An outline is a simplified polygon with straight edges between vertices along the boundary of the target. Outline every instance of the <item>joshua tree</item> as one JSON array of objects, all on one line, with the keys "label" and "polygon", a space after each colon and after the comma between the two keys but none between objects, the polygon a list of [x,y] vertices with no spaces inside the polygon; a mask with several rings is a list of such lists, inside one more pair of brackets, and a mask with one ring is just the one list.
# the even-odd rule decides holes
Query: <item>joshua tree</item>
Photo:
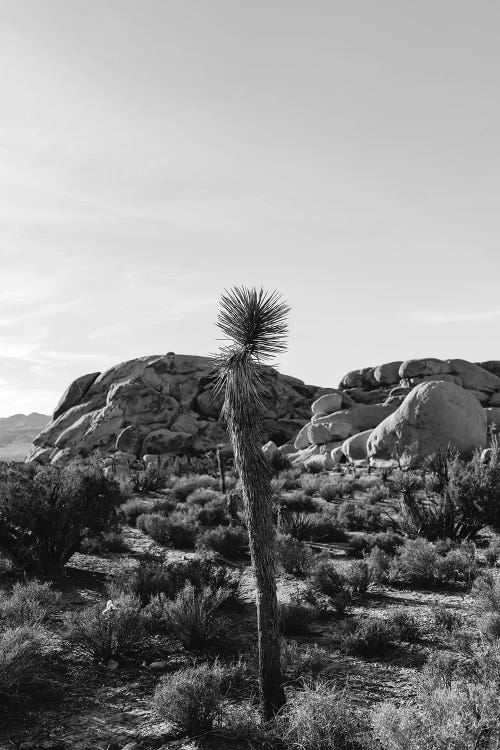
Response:
[{"label": "joshua tree", "polygon": [[217,325],[231,343],[222,348],[217,359],[218,375],[215,390],[225,395],[221,414],[226,422],[234,452],[235,461],[242,483],[252,562],[256,581],[260,688],[265,717],[270,719],[285,703],[281,674],[275,562],[275,531],[272,514],[271,468],[262,451],[262,431],[265,414],[264,396],[266,385],[266,371],[262,366],[262,362],[285,350],[287,330],[286,317],[290,309],[277,292],[267,293],[261,290],[236,287],[222,295]]}]

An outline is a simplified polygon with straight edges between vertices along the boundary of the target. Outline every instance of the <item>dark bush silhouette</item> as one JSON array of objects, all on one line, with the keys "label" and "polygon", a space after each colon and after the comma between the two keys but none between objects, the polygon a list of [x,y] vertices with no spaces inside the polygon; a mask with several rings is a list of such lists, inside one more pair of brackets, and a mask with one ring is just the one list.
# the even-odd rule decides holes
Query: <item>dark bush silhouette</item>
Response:
[{"label": "dark bush silhouette", "polygon": [[21,464],[0,464],[0,550],[10,558],[16,567],[28,573],[48,577],[56,576],[62,573],[65,564],[78,549],[85,535],[96,534],[110,526],[121,498],[118,485],[105,477],[101,468],[93,461],[74,461],[63,467],[50,466],[38,468],[27,467]]}]

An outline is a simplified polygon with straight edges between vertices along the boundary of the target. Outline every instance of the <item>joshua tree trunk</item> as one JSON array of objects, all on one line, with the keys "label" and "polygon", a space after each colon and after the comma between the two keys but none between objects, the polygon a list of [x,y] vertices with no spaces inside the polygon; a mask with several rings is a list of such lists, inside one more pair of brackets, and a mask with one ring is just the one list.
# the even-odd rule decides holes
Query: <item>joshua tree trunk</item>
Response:
[{"label": "joshua tree trunk", "polygon": [[260,688],[265,718],[271,718],[285,703],[280,661],[279,620],[276,585],[275,554],[275,531],[272,514],[271,469],[262,451],[262,425],[265,414],[263,395],[265,388],[265,375],[260,362],[285,348],[287,306],[280,301],[276,293],[268,295],[254,289],[236,288],[222,297],[218,325],[233,343],[222,351],[218,362],[219,374],[217,389],[224,393],[225,398],[222,413],[226,421],[235,456],[235,462],[241,478],[249,537],[251,557],[256,581]]}]

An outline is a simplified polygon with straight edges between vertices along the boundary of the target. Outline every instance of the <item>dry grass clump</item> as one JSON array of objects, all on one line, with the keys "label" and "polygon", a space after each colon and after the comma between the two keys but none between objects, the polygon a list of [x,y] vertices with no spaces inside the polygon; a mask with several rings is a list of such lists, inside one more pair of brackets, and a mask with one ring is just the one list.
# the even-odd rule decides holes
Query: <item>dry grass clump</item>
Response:
[{"label": "dry grass clump", "polygon": [[315,616],[312,607],[300,601],[299,596],[291,597],[290,602],[280,604],[279,609],[279,618],[280,632],[284,635],[304,635],[308,633],[312,622]]},{"label": "dry grass clump", "polygon": [[499,658],[498,649],[488,649],[469,658],[453,653],[432,655],[428,665],[415,681],[416,699],[398,706],[387,701],[374,710],[372,720],[375,737],[386,750],[405,750],[409,747],[417,747],[422,750],[445,750],[452,748],[459,750],[496,750],[500,745],[500,726],[498,719],[500,712],[500,692],[498,678]]},{"label": "dry grass clump", "polygon": [[295,750],[361,750],[366,747],[365,738],[367,729],[365,717],[360,712],[353,709],[345,692],[341,691],[332,683],[321,680],[305,685],[303,689],[293,694],[277,721],[279,734],[285,746]]},{"label": "dry grass clump", "polygon": [[211,664],[202,664],[195,667],[184,669],[162,678],[156,690],[153,701],[156,712],[162,720],[170,722],[178,729],[191,734],[198,734],[208,732],[216,725],[221,723],[224,702],[230,682],[230,670],[217,662]]},{"label": "dry grass clump", "polygon": [[354,620],[346,624],[342,640],[341,649],[346,653],[370,658],[372,657],[383,656],[391,649],[392,649],[400,636],[400,633],[391,620],[379,618],[369,618],[364,620]]},{"label": "dry grass clump", "polygon": [[39,624],[25,624],[15,627],[8,627],[0,631],[0,708],[22,701],[28,697],[32,699],[51,699],[54,695],[57,684],[53,673],[59,668],[61,660],[61,649],[59,641],[55,636]]},{"label": "dry grass clump", "polygon": [[23,625],[35,625],[46,621],[60,600],[60,594],[53,590],[51,583],[42,583],[36,580],[23,583],[19,582],[14,584],[11,594],[0,592],[0,627],[15,627]]}]

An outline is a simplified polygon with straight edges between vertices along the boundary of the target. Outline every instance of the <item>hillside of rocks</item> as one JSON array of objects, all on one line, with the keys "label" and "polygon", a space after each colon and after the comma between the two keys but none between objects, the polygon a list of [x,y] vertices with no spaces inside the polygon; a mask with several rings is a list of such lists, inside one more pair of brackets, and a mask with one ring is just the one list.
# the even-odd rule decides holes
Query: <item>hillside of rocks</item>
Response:
[{"label": "hillside of rocks", "polygon": [[[211,387],[213,375],[211,359],[204,357],[169,353],[165,355],[147,356],[121,363],[102,373],[95,372],[79,377],[69,386],[55,409],[52,421],[35,438],[26,460],[47,464],[64,461],[74,456],[86,456],[98,449],[130,464],[146,455],[185,454],[192,455],[201,454],[228,441],[226,430],[219,420],[222,399],[214,399]],[[267,367],[267,415],[264,438],[275,442],[278,446],[292,439],[309,418],[310,404],[325,391]]]},{"label": "hillside of rocks", "polygon": [[[471,455],[475,450],[486,448],[494,431],[500,423],[500,361],[473,363],[459,359],[442,360],[427,358],[398,361],[352,371],[343,377],[338,388],[322,395],[312,403],[310,420],[298,433],[293,443],[282,446],[279,451],[288,455],[292,463],[329,469],[344,461],[370,460],[374,464],[395,461],[407,466],[417,465],[428,455],[448,446],[455,447],[464,455]],[[272,452],[278,447],[268,446],[265,451]]]}]

